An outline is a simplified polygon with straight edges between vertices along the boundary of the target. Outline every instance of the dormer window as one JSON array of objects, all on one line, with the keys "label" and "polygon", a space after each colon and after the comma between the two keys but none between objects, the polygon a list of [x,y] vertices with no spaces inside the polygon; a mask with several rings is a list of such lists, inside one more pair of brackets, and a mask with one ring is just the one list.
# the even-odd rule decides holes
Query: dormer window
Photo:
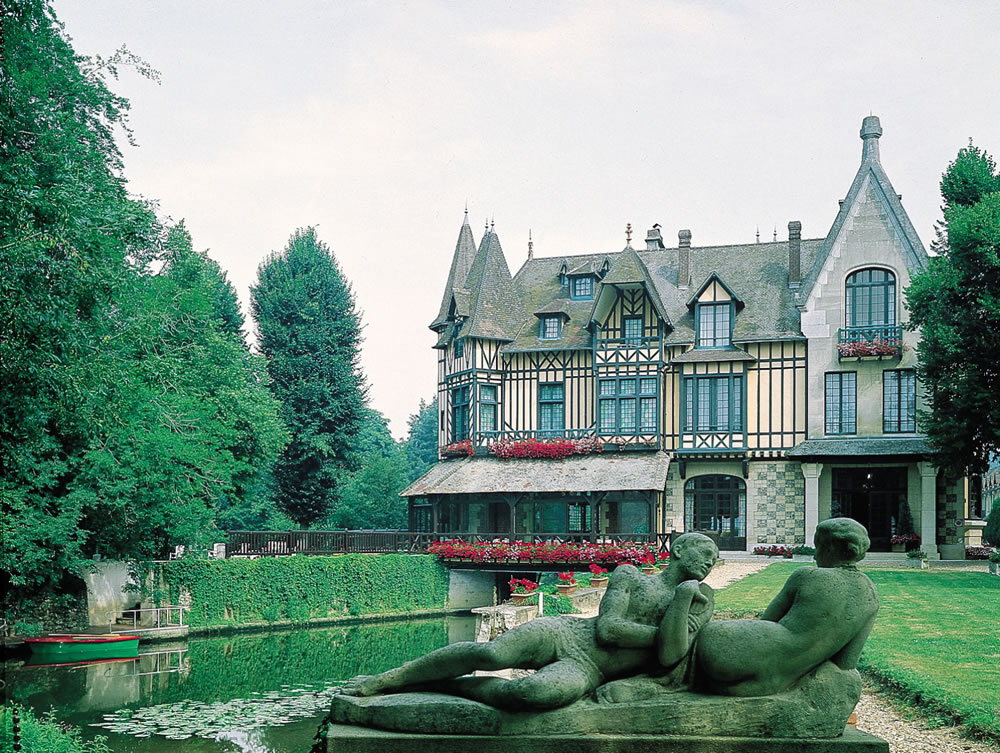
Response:
[{"label": "dormer window", "polygon": [[732,342],[732,305],[729,301],[721,303],[705,303],[696,305],[696,329],[697,333],[696,348],[718,348],[729,347]]},{"label": "dormer window", "polygon": [[560,315],[547,315],[540,318],[539,329],[539,338],[545,340],[552,340],[557,339],[561,336],[562,318]]},{"label": "dormer window", "polygon": [[462,358],[464,354],[464,339],[456,339],[454,343],[454,357],[458,359]]},{"label": "dormer window", "polygon": [[571,300],[592,300],[594,293],[594,280],[593,276],[588,275],[571,278]]}]

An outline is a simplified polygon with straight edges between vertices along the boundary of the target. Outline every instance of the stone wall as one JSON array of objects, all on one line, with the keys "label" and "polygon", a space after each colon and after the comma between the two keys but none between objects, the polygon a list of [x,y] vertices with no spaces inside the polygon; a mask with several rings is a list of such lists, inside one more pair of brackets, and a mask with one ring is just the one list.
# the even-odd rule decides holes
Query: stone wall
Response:
[{"label": "stone wall", "polygon": [[752,508],[748,513],[753,519],[753,529],[756,533],[756,543],[793,545],[805,543],[805,482],[798,462],[777,461],[773,462],[753,462],[750,467],[748,508]]},{"label": "stone wall", "polygon": [[937,502],[936,506],[937,522],[937,545],[953,545],[964,544],[964,531],[956,526],[956,520],[965,518],[964,479],[955,480],[942,472],[937,475]]},{"label": "stone wall", "polygon": [[661,526],[662,532],[667,533],[673,530],[684,530],[683,501],[683,481],[678,478],[678,472],[672,462],[667,473],[665,488],[662,497]]}]

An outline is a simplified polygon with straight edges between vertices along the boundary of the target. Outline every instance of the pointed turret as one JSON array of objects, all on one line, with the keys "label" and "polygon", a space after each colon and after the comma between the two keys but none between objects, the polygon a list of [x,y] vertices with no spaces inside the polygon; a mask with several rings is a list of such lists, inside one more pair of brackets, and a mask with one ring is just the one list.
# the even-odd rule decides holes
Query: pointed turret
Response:
[{"label": "pointed turret", "polygon": [[470,314],[462,329],[463,336],[509,341],[515,338],[523,320],[523,307],[516,293],[511,275],[497,235],[491,228],[483,237],[465,283],[469,293]]},{"label": "pointed turret", "polygon": [[456,245],[449,274],[438,315],[429,327],[440,333],[441,329],[457,316],[468,316],[470,312],[466,310],[468,292],[465,287],[465,282],[476,256],[476,245],[468,219],[467,207]]}]

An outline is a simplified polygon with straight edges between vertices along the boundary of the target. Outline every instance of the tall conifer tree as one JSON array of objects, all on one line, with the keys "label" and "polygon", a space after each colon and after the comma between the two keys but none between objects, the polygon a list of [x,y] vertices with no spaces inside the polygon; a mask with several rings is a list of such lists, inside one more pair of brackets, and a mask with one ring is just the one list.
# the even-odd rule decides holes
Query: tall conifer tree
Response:
[{"label": "tall conifer tree", "polygon": [[352,450],[365,412],[366,386],[359,367],[360,322],[351,288],[329,248],[316,235],[314,227],[295,230],[283,252],[271,254],[259,267],[257,284],[251,288],[251,312],[257,326],[259,348],[266,357],[274,393],[282,405],[282,413],[292,438],[276,463],[274,472],[279,506],[303,528],[332,512],[348,473],[357,467],[357,454]]}]

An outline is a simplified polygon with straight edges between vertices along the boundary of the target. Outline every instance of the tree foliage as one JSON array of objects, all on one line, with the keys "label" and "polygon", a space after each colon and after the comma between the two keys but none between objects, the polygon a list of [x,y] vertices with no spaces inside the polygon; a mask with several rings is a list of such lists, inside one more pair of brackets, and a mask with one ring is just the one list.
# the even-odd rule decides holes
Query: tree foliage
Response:
[{"label": "tree foliage", "polygon": [[237,332],[223,273],[206,255],[194,252],[184,225],[166,231],[148,205],[127,195],[116,134],[127,135],[127,101],[108,90],[105,79],[124,63],[146,66],[123,49],[107,60],[76,57],[54,14],[42,0],[17,0],[0,6],[3,34],[0,79],[0,298],[5,303],[0,328],[0,520],[3,539],[0,568],[10,574],[15,599],[59,589],[66,573],[95,551],[116,557],[162,556],[169,545],[196,543],[214,537],[217,506],[249,497],[286,439],[275,401],[268,391],[262,359],[251,355]]},{"label": "tree foliage", "polygon": [[417,413],[411,415],[408,420],[409,431],[405,446],[406,455],[409,466],[409,480],[414,481],[429,469],[438,460],[438,411],[436,397],[428,403],[421,399]]},{"label": "tree foliage", "polygon": [[990,456],[1000,449],[1000,328],[1000,178],[993,158],[970,142],[947,168],[941,182],[944,215],[933,248],[939,255],[931,259],[929,268],[914,278],[906,293],[913,326],[922,328],[917,360],[919,374],[928,391],[931,409],[921,416],[921,424],[937,454],[936,463],[959,474],[985,472]]},{"label": "tree foliage", "polygon": [[361,339],[360,322],[351,289],[328,246],[318,238],[313,227],[295,230],[283,252],[271,254],[258,268],[258,280],[251,290],[251,311],[257,326],[259,347],[267,359],[272,388],[282,407],[282,413],[292,438],[274,466],[277,501],[282,510],[302,526],[307,526],[333,511],[350,472],[357,467],[356,439],[364,417],[366,388],[358,363]]}]

